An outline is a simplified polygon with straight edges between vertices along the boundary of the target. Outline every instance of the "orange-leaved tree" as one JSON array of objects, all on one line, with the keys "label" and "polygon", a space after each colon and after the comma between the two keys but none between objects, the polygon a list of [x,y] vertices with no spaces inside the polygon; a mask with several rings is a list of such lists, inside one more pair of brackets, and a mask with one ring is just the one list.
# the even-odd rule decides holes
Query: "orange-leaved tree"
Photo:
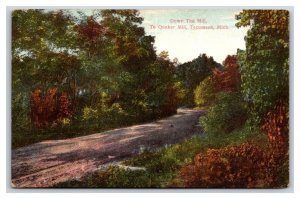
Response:
[{"label": "orange-leaved tree", "polygon": [[240,74],[239,70],[239,66],[237,62],[237,59],[235,55],[228,55],[224,61],[223,63],[224,65],[224,71],[219,70],[221,69],[214,68],[212,78],[214,86],[216,92],[225,91],[235,91],[239,90],[241,82]]}]

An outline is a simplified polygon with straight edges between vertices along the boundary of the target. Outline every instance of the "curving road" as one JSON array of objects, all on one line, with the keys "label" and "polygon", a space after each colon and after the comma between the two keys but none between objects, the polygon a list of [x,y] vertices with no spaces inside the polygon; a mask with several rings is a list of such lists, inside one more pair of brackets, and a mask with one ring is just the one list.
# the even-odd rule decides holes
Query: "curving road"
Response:
[{"label": "curving road", "polygon": [[12,151],[12,160],[11,164],[12,180],[11,185],[15,188],[23,188],[50,187],[57,183],[65,181],[70,179],[79,178],[88,172],[92,172],[99,169],[102,165],[128,158],[138,154],[141,149],[146,148],[152,149],[162,147],[168,144],[174,144],[201,132],[198,126],[198,119],[205,111],[186,109],[178,109],[178,113],[172,116],[155,122],[123,128],[116,129],[100,133],[70,139],[45,141],[17,149]]}]

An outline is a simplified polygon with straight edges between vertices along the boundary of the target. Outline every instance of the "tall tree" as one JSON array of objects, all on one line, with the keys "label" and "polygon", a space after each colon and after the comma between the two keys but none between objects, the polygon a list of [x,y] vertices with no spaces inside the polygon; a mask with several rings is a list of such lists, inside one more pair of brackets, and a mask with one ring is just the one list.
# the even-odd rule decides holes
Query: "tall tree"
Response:
[{"label": "tall tree", "polygon": [[27,119],[28,122],[29,102],[29,96],[34,89],[39,88],[45,93],[50,87],[57,87],[61,90],[70,91],[73,76],[79,68],[80,63],[76,55],[76,46],[74,42],[74,35],[72,31],[72,27],[73,23],[70,17],[66,15],[62,11],[30,10],[15,10],[12,14],[12,101],[12,116],[15,123],[13,127],[21,128],[21,124],[24,124]]},{"label": "tall tree", "polygon": [[240,21],[236,25],[237,27],[248,26],[249,28],[246,38],[246,52],[239,51],[238,56],[241,67],[242,89],[246,99],[252,106],[252,110],[259,115],[263,115],[275,105],[279,99],[288,103],[289,87],[288,83],[289,71],[289,12],[286,10],[244,10],[235,17]]}]

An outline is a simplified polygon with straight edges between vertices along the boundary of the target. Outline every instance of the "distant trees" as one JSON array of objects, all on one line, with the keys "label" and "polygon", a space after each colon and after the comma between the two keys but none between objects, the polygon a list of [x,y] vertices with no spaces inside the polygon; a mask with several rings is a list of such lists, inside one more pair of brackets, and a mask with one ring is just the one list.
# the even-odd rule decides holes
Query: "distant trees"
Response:
[{"label": "distant trees", "polygon": [[208,105],[212,104],[216,96],[220,92],[235,92],[240,90],[241,80],[240,73],[240,69],[235,55],[228,55],[223,63],[223,67],[217,67],[212,68],[212,73],[208,77],[201,81],[194,91],[194,100],[196,105],[199,106]]},{"label": "distant trees", "polygon": [[186,90],[186,95],[184,99],[183,105],[191,107],[195,105],[194,100],[194,91],[201,81],[202,81],[207,77],[211,75],[214,68],[219,68],[222,66],[214,60],[213,57],[209,57],[205,54],[200,54],[197,58],[189,62],[184,63],[178,66],[177,65],[176,74],[178,79],[183,82],[184,87]]},{"label": "distant trees", "polygon": [[215,90],[213,82],[211,76],[205,78],[196,88],[194,92],[194,99],[196,106],[200,107],[212,104],[215,98]]},{"label": "distant trees", "polygon": [[222,70],[215,68],[213,70],[212,80],[214,85],[215,92],[226,91],[236,91],[240,89],[241,78],[240,75],[239,66],[237,62],[237,59],[235,55],[228,55],[224,61],[223,66],[224,64],[224,69]]}]

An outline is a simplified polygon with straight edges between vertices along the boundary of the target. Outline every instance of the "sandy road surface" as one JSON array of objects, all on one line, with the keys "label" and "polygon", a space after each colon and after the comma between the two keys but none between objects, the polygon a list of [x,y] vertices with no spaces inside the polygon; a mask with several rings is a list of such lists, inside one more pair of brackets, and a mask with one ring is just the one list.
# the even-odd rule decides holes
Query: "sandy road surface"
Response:
[{"label": "sandy road surface", "polygon": [[19,188],[48,187],[60,182],[65,181],[69,179],[78,178],[89,172],[95,171],[105,164],[134,156],[143,148],[148,148],[152,149],[179,142],[197,133],[200,133],[199,127],[197,127],[199,116],[205,112],[187,109],[179,109],[177,114],[167,118],[155,122],[123,128],[116,129],[100,133],[69,139],[45,141],[17,149],[12,151],[12,186]]}]

